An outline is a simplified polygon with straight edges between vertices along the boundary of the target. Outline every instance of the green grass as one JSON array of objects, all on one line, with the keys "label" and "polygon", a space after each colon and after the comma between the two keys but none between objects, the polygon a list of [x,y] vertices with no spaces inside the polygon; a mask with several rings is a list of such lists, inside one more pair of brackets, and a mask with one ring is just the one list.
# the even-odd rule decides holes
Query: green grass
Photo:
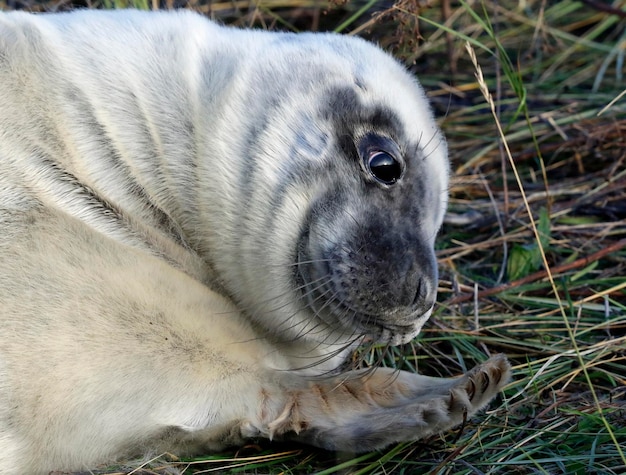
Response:
[{"label": "green grass", "polygon": [[[220,473],[481,474],[626,474],[626,97],[620,97],[625,85],[626,23],[618,11],[604,13],[576,0],[514,2],[509,0],[475,2],[434,0],[428,4],[405,0],[388,3],[367,1],[336,2],[261,0],[254,2],[189,2],[185,4],[224,22],[240,25],[294,30],[334,30],[371,37],[406,63],[426,87],[449,142],[452,170],[450,211],[464,220],[463,224],[446,223],[438,243],[441,274],[439,306],[422,336],[402,348],[368,350],[362,360],[443,377],[458,374],[496,352],[507,353],[514,366],[514,379],[486,413],[471,419],[462,428],[419,442],[364,455],[334,454],[306,447],[261,442],[236,452],[181,461],[168,454],[131,473]],[[90,7],[127,7],[133,1],[110,0],[87,3]],[[33,9],[65,9],[72,3],[31,3]],[[147,0],[133,5],[142,8],[174,6],[169,1],[156,5]],[[468,42],[477,56],[474,64],[465,46]],[[475,78],[479,67],[484,78]]]}]

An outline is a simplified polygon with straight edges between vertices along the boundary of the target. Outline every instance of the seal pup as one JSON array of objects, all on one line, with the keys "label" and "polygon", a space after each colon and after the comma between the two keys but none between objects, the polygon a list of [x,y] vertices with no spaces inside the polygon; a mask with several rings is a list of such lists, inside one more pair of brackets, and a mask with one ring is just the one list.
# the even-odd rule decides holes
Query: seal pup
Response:
[{"label": "seal pup", "polygon": [[448,170],[445,145],[420,86],[395,60],[364,40],[328,34],[286,34],[224,28],[190,12],[84,11],[67,14],[0,13],[0,473],[34,473],[83,469],[129,457],[163,451],[185,454],[224,448],[254,437],[298,440],[332,450],[368,451],[399,441],[414,440],[454,426],[487,404],[509,378],[507,359],[499,355],[458,378],[444,379],[381,368],[365,371],[341,371],[345,358],[365,339],[395,346],[416,336],[436,302],[437,272],[433,244],[445,211]]}]

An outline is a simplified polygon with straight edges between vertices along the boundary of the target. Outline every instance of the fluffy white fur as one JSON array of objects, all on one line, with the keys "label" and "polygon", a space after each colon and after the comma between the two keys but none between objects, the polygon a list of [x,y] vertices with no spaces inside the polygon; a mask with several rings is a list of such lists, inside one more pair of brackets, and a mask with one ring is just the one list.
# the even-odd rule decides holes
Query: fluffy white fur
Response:
[{"label": "fluffy white fur", "polygon": [[[305,306],[294,279],[295,245],[313,203],[332,192],[331,181],[340,180],[347,190],[333,225],[321,228],[327,241],[341,240],[344,217],[366,214],[368,194],[384,194],[383,187],[349,176],[353,164],[338,155],[333,122],[324,118],[341,112],[342,103],[327,103],[336,90],[358,98],[358,107],[393,111],[395,134],[414,148],[398,144],[402,154],[416,153],[424,185],[419,224],[425,247],[431,247],[445,210],[448,173],[445,146],[421,89],[402,67],[377,48],[361,40],[331,35],[289,35],[222,28],[193,13],[85,12],[52,15],[0,14],[0,473],[36,473],[87,468],[119,459],[165,450],[182,454],[221,449],[252,437],[294,438],[330,449],[369,450],[400,440],[416,439],[453,426],[485,405],[508,379],[507,360],[498,356],[460,378],[448,380],[382,370],[329,376],[367,333],[349,326],[346,314],[337,314],[337,324],[324,311]],[[376,338],[396,344],[414,337],[431,311],[403,316],[399,327],[387,316]],[[365,119],[354,140],[378,129]],[[313,169],[292,182],[287,178],[304,166]]]}]

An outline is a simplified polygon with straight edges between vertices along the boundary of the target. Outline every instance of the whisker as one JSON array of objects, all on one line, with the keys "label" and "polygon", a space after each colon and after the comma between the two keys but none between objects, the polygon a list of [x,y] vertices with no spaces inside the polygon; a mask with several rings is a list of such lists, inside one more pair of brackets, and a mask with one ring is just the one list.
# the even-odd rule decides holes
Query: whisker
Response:
[{"label": "whisker", "polygon": [[[307,290],[307,292],[297,297],[297,300],[304,300],[303,307],[301,308],[310,308],[310,306],[306,301],[307,297],[315,291],[323,287],[327,281],[326,277],[322,277],[312,282],[314,283],[321,283],[315,287],[311,289]],[[288,321],[292,320],[296,313],[292,313],[289,317],[285,319],[277,326],[277,330],[281,330],[286,331],[290,330],[296,327],[301,323],[295,322],[292,326],[285,328],[283,327]],[[319,295],[313,302],[317,301],[319,299],[323,298],[325,292]],[[301,338],[303,335],[300,333],[296,336],[296,340]],[[301,289],[306,287],[306,283],[305,285],[301,286]],[[301,331],[305,331],[304,327]]]},{"label": "whisker", "polygon": [[[440,137],[437,144],[436,145],[430,152],[427,152],[425,146],[423,150],[426,152],[424,159],[425,158],[429,158],[439,147],[444,141],[443,137]],[[434,134],[431,139],[430,139],[426,145],[427,147],[432,141],[438,134]]]},{"label": "whisker", "polygon": [[295,267],[304,264],[312,264],[320,262],[332,262],[332,259],[312,259],[308,260],[299,261],[289,264],[278,264],[275,266],[288,267]]},{"label": "whisker", "polygon": [[[316,359],[316,361],[308,365],[303,366],[293,369],[298,370],[305,370],[314,368],[320,365],[333,359],[352,347],[359,342],[359,339],[363,337],[360,334],[359,336],[351,340],[346,344],[342,346],[336,350],[330,352],[321,359]],[[334,369],[330,369],[319,374],[315,376],[315,378],[334,377],[336,374]]]}]

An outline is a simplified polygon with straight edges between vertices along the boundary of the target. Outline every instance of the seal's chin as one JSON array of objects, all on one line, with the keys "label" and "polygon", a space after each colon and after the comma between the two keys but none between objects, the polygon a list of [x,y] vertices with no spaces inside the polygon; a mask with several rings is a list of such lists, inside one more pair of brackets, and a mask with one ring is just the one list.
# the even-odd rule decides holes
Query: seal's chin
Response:
[{"label": "seal's chin", "polygon": [[408,325],[403,325],[383,324],[368,328],[366,332],[376,343],[394,346],[405,344],[414,339],[420,332],[423,326],[430,317],[432,313],[433,307],[421,315],[415,316],[413,322]]}]

